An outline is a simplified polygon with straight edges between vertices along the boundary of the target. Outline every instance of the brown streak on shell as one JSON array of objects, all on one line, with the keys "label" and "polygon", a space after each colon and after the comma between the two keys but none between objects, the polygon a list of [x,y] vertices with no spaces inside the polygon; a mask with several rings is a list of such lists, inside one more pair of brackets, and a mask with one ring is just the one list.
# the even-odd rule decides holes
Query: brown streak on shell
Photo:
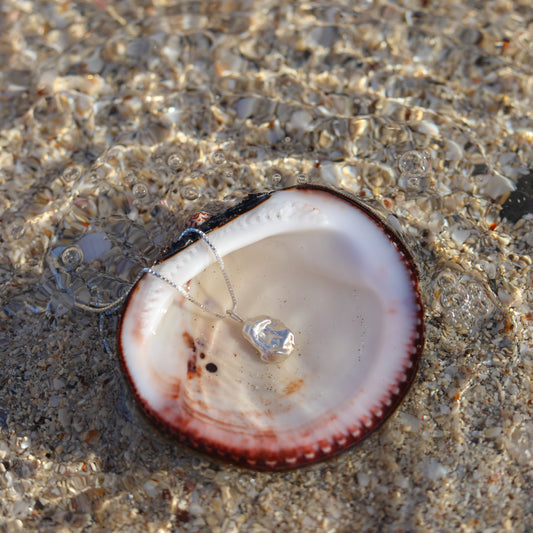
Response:
[{"label": "brown streak on shell", "polygon": [[196,344],[191,334],[187,332],[183,332],[182,336],[186,344],[194,354],[197,350],[196,345]]},{"label": "brown streak on shell", "polygon": [[287,396],[299,391],[302,387],[304,384],[304,382],[302,378],[291,381],[285,388],[284,393]]}]

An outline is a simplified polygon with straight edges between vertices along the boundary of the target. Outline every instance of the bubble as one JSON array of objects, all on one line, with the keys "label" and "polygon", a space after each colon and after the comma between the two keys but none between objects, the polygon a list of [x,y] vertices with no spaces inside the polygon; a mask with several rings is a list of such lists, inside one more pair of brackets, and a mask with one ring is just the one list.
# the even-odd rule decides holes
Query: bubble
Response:
[{"label": "bubble", "polygon": [[199,192],[196,186],[192,185],[186,185],[181,189],[180,193],[183,199],[191,201],[196,199],[199,195]]},{"label": "bubble", "polygon": [[467,288],[472,312],[480,318],[487,318],[494,312],[494,306],[486,290],[478,283],[474,281],[468,282]]},{"label": "bubble", "polygon": [[135,198],[139,200],[146,198],[148,195],[148,190],[147,185],[141,182],[136,182],[132,187],[132,193]]},{"label": "bubble", "polygon": [[463,333],[476,333],[494,313],[496,307],[490,295],[490,291],[485,287],[482,281],[473,279],[457,271],[451,270],[442,270],[433,281],[436,301],[449,325]]},{"label": "bubble", "polygon": [[167,160],[167,164],[171,169],[176,171],[182,168],[184,164],[184,161],[182,156],[178,153],[174,153],[170,155],[169,156]]},{"label": "bubble", "polygon": [[290,145],[292,141],[292,140],[290,136],[286,136],[283,140],[282,143],[285,145]]},{"label": "bubble", "polygon": [[61,253],[61,260],[66,269],[69,270],[75,269],[77,267],[82,263],[83,259],[83,252],[81,248],[76,245],[68,247]]},{"label": "bubble", "polygon": [[72,166],[65,169],[62,175],[62,177],[64,181],[69,183],[74,181],[80,177],[81,173],[81,171],[79,167],[75,166]]},{"label": "bubble", "polygon": [[471,307],[475,313],[480,318],[487,318],[492,315],[493,311],[494,311],[494,307],[490,301],[486,298],[481,298],[477,299],[471,299]]},{"label": "bubble", "polygon": [[279,186],[281,184],[282,180],[282,175],[278,172],[276,172],[272,174],[269,179],[270,183],[273,187]]},{"label": "bubble", "polygon": [[221,165],[225,163],[226,161],[226,157],[223,151],[217,151],[212,154],[211,158],[213,163],[217,165]]},{"label": "bubble", "polygon": [[468,305],[463,307],[461,307],[450,309],[447,318],[449,323],[455,327],[459,331],[464,333],[470,331],[472,324],[472,314]]},{"label": "bubble", "polygon": [[7,230],[7,233],[10,238],[14,240],[18,240],[24,236],[26,229],[24,221],[19,221],[17,220],[10,224]]},{"label": "bubble", "polygon": [[232,168],[225,168],[223,172],[223,176],[224,178],[229,180],[229,179],[233,178],[234,174],[234,172]]},{"label": "bubble", "polygon": [[407,179],[406,183],[408,191],[409,190],[419,190],[421,187],[421,179],[417,176],[412,176]]},{"label": "bubble", "polygon": [[398,184],[402,189],[409,193],[422,192],[432,188],[432,184],[428,176],[424,176],[418,175],[414,176],[407,174],[401,174]]},{"label": "bubble", "polygon": [[401,174],[406,174],[414,176],[424,176],[430,171],[430,159],[427,153],[422,151],[412,150],[404,153],[399,157],[398,166]]},{"label": "bubble", "polygon": [[302,185],[308,183],[308,179],[306,175],[307,174],[301,173],[296,176],[296,183]]},{"label": "bubble", "polygon": [[440,288],[452,288],[457,284],[458,280],[457,276],[453,272],[449,271],[442,272],[436,277],[435,282]]},{"label": "bubble", "polygon": [[460,289],[455,289],[451,288],[443,291],[442,292],[439,297],[439,301],[442,307],[445,309],[459,308],[465,300],[464,295]]},{"label": "bubble", "polygon": [[533,423],[529,422],[515,428],[505,443],[510,456],[520,465],[529,465],[533,459]]},{"label": "bubble", "polygon": [[157,168],[162,168],[166,167],[166,165],[164,160],[162,156],[158,154],[154,154],[152,158],[154,166]]}]

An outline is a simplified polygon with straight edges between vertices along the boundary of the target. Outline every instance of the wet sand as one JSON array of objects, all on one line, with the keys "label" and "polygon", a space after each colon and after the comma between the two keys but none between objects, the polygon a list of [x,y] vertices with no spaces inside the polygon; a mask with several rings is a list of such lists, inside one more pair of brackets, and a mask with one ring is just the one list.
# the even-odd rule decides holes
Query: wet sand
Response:
[{"label": "wet sand", "polygon": [[[533,9],[528,2],[338,2],[154,2],[6,2],[0,6],[0,295],[2,299],[0,343],[0,516],[2,531],[310,531],[529,531],[533,520],[532,296],[533,196]],[[166,440],[141,419],[127,389],[114,347],[118,313],[106,316],[102,331],[112,350],[108,354],[101,339],[98,308],[123,296],[141,269],[176,237],[186,220],[197,211],[218,212],[249,194],[303,182],[343,188],[365,200],[401,232],[419,267],[426,314],[426,345],[419,373],[408,396],[388,422],[356,448],[326,462],[284,473],[258,473],[217,462]]]}]

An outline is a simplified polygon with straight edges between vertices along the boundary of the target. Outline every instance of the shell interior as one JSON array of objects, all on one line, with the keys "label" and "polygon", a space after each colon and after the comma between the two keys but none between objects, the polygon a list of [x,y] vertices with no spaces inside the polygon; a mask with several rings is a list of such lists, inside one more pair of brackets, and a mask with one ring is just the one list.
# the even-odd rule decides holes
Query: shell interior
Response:
[{"label": "shell interior", "polygon": [[[296,346],[291,356],[280,364],[265,364],[251,344],[244,339],[239,323],[214,317],[191,303],[165,282],[147,274],[130,294],[122,322],[119,343],[125,369],[144,410],[153,420],[189,445],[238,463],[257,468],[287,468],[319,460],[345,448],[364,437],[393,411],[413,378],[423,341],[422,311],[414,266],[401,242],[371,213],[343,195],[318,188],[296,188],[273,193],[265,201],[210,231],[208,237],[223,258],[238,301],[237,312],[244,318],[266,315],[279,319],[294,332]],[[214,310],[231,309],[231,300],[219,268],[206,244],[198,240],[156,266],[157,271],[177,284],[189,285],[192,296]]]}]

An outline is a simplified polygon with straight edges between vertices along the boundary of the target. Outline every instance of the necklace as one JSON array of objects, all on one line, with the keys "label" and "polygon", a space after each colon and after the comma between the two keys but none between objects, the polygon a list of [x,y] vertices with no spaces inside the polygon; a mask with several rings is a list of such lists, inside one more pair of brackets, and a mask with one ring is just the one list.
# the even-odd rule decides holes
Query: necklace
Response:
[{"label": "necklace", "polygon": [[230,319],[242,325],[242,335],[259,353],[262,361],[269,363],[283,362],[293,351],[295,346],[294,334],[280,321],[271,317],[264,315],[245,320],[236,312],[237,304],[237,299],[222,259],[216,248],[201,230],[194,228],[189,228],[182,232],[180,239],[186,235],[192,233],[198,234],[209,247],[215,258],[223,275],[225,283],[232,300],[232,307],[223,313],[211,309],[203,303],[195,299],[190,293],[190,289],[186,289],[151,268],[146,268],[142,271],[148,273],[170,285],[190,302],[207,313],[221,319]]}]

